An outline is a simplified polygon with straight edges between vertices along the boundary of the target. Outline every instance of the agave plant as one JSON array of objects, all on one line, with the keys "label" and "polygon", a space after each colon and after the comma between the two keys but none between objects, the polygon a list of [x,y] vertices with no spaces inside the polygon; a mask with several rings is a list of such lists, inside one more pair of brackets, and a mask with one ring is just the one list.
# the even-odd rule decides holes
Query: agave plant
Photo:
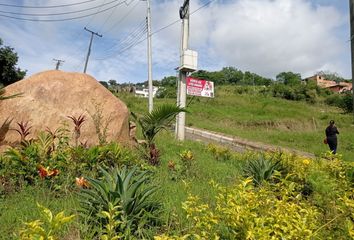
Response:
[{"label": "agave plant", "polygon": [[139,117],[132,112],[131,114],[140,127],[142,132],[142,135],[147,144],[146,145],[146,149],[148,153],[146,155],[150,163],[154,165],[158,165],[159,152],[155,145],[154,141],[156,136],[160,131],[168,128],[177,115],[181,112],[187,112],[184,108],[170,104],[165,104],[156,108],[151,112]]},{"label": "agave plant", "polygon": [[121,223],[115,228],[116,233],[133,234],[139,231],[154,221],[152,215],[158,208],[158,204],[150,200],[151,196],[156,192],[157,188],[156,186],[148,186],[147,182],[149,178],[146,171],[138,173],[136,168],[129,170],[125,167],[122,170],[114,169],[108,172],[101,168],[102,179],[97,179],[87,178],[89,188],[82,188],[79,194],[81,207],[80,211],[85,218],[89,220],[90,223],[103,228],[108,224],[107,219],[100,217],[102,212],[108,212],[112,209],[112,205],[119,213],[117,215],[115,220]]},{"label": "agave plant", "polygon": [[246,177],[250,177],[252,178],[255,185],[261,185],[263,181],[267,181],[271,179],[275,171],[280,171],[281,169],[280,161],[279,160],[274,162],[270,159],[266,159],[262,154],[259,158],[250,160],[248,161],[243,170]]}]

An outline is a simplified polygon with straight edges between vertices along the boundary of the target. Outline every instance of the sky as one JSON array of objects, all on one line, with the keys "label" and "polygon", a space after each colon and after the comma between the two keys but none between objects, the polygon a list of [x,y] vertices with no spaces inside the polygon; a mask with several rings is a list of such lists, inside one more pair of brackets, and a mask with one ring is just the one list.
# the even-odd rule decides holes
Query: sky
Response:
[{"label": "sky", "polygon": [[[351,78],[350,53],[349,1],[345,0],[190,0],[190,35],[189,48],[198,52],[198,70],[218,71],[224,67],[231,66],[244,71],[250,71],[274,79],[279,72],[289,71],[300,73],[303,78],[311,76],[320,71],[336,72],[345,78]],[[38,72],[55,69],[55,59],[65,60],[59,70],[71,72],[83,72],[85,60],[91,35],[84,27],[102,35],[102,38],[94,35],[91,53],[86,73],[101,81],[115,80],[119,83],[127,82],[134,83],[146,81],[148,77],[146,27],[145,20],[146,16],[147,2],[139,0],[64,0],[60,1],[48,0],[0,0],[0,37],[5,45],[13,47],[19,56],[18,68],[27,69],[27,77]],[[166,76],[176,76],[175,68],[179,66],[181,23],[178,11],[184,0],[151,0],[152,38],[152,79],[159,80]],[[1,15],[29,19],[37,21],[23,20],[5,17]],[[55,21],[69,18],[78,18],[65,21]],[[83,18],[76,17],[91,15]],[[52,6],[70,5],[59,7]]]}]

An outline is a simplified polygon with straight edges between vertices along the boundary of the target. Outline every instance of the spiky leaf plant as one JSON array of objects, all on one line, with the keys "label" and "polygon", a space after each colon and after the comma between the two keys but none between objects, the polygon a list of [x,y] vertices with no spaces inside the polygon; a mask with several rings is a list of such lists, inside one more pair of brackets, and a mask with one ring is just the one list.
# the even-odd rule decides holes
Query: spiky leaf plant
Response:
[{"label": "spiky leaf plant", "polygon": [[141,117],[139,117],[132,112],[132,116],[137,122],[140,126],[142,131],[142,135],[149,145],[153,143],[156,136],[161,130],[168,128],[171,123],[180,112],[187,112],[184,108],[170,104],[165,104],[155,108],[151,113],[146,114]]},{"label": "spiky leaf plant", "polygon": [[109,206],[118,207],[119,214],[117,215],[116,220],[123,222],[114,230],[118,233],[123,233],[127,235],[135,235],[147,226],[151,226],[156,220],[153,216],[153,214],[158,208],[158,204],[152,201],[151,196],[156,192],[157,187],[148,185],[149,178],[146,171],[138,172],[136,168],[130,170],[125,167],[121,169],[114,169],[109,172],[101,168],[102,178],[100,179],[87,178],[89,188],[81,190],[79,194],[80,203],[81,207],[80,212],[88,222],[94,226],[99,226],[103,229],[108,223],[106,219],[99,217],[103,210],[104,211],[109,212]]},{"label": "spiky leaf plant", "polygon": [[276,171],[280,171],[281,169],[280,161],[275,161],[270,159],[266,159],[264,155],[260,155],[258,158],[254,159],[248,161],[243,169],[244,173],[246,177],[250,177],[253,179],[253,183],[256,185],[261,185],[263,181],[269,181],[272,177],[275,172]]},{"label": "spiky leaf plant", "polygon": [[72,120],[75,126],[74,130],[74,134],[75,146],[79,145],[78,144],[78,139],[80,138],[81,132],[81,128],[83,124],[86,120],[86,119],[85,115],[81,114],[80,116],[76,118],[75,116],[66,116]]},{"label": "spiky leaf plant", "polygon": [[21,122],[17,122],[18,127],[19,127],[18,129],[14,129],[20,136],[20,141],[23,142],[25,141],[27,136],[31,133],[30,129],[33,127],[29,125],[29,121],[23,122],[22,120]]},{"label": "spiky leaf plant", "polygon": [[148,159],[149,163],[153,165],[159,165],[159,159],[160,153],[156,146],[154,142],[156,135],[162,130],[166,129],[170,126],[171,122],[175,120],[176,116],[181,112],[187,112],[184,108],[170,104],[164,104],[164,105],[157,107],[151,112],[139,117],[132,112],[131,111],[132,116],[138,124],[140,126],[144,140],[146,141],[146,145],[144,147],[144,157]]}]

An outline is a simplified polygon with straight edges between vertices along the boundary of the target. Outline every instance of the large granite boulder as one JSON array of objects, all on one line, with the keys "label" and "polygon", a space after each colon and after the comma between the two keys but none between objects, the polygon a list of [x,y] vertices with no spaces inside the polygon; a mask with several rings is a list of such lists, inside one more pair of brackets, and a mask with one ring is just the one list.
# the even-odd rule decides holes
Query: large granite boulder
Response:
[{"label": "large granite boulder", "polygon": [[31,126],[30,133],[27,139],[35,138],[40,131],[45,131],[47,128],[54,131],[66,124],[69,130],[71,130],[74,143],[75,135],[75,126],[72,119],[67,116],[77,118],[81,115],[85,116],[86,120],[83,124],[80,133],[79,142],[94,145],[99,143],[99,135],[96,130],[98,125],[101,133],[101,140],[105,137],[107,141],[129,142],[129,124],[128,122],[129,112],[125,104],[113,95],[97,81],[89,75],[80,73],[70,73],[57,70],[52,70],[39,73],[28,78],[10,85],[5,88],[6,96],[22,92],[22,96],[11,99],[0,101],[0,125],[13,119],[5,136],[6,128],[6,124],[0,132],[0,145],[10,145],[20,141],[20,134],[15,129],[19,129],[18,123],[24,123],[28,122],[28,126]]}]

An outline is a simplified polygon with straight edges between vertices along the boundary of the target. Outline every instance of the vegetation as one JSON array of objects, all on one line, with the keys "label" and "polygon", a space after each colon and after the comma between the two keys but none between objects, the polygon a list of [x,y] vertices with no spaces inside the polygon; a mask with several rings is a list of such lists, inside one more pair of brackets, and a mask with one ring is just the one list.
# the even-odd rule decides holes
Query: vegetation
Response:
[{"label": "vegetation", "polygon": [[[189,141],[180,142],[175,140],[171,131],[165,131],[175,118],[176,114],[186,110],[173,106],[174,99],[160,99],[155,102],[156,109],[150,114],[146,112],[146,99],[137,98],[127,93],[117,92],[132,111],[141,131],[139,137],[146,141],[137,147],[126,147],[114,142],[106,142],[104,126],[109,120],[95,124],[97,136],[101,135],[100,146],[89,146],[79,143],[80,129],[85,122],[85,116],[70,116],[74,127],[63,126],[56,130],[47,129],[33,139],[29,139],[31,127],[25,119],[18,123],[19,143],[10,148],[0,155],[0,239],[154,239],[158,240],[169,239],[352,239],[354,235],[354,172],[351,118],[336,108],[323,104],[324,96],[316,95],[317,101],[310,104],[305,101],[291,101],[273,97],[268,90],[274,87],[226,85],[217,88],[215,99],[190,98],[187,116],[188,125],[316,153],[315,159],[279,152],[254,152],[236,153],[225,147]],[[330,119],[335,119],[340,131],[339,152],[344,154],[332,155],[322,143],[324,129]],[[290,79],[284,86],[301,87]],[[139,151],[139,146],[148,151],[148,158]],[[297,76],[286,73],[281,78]]]},{"label": "vegetation", "polygon": [[6,86],[19,80],[23,79],[26,73],[26,71],[20,70],[22,69],[16,67],[18,59],[17,53],[13,51],[15,50],[12,48],[7,46],[3,46],[3,42],[0,38],[0,86]]},{"label": "vegetation", "polygon": [[155,138],[158,133],[162,130],[167,129],[171,123],[176,118],[177,114],[181,112],[185,112],[185,109],[179,107],[171,104],[164,104],[158,107],[157,107],[150,113],[148,113],[141,117],[139,117],[132,112],[132,116],[139,125],[141,129],[143,138],[146,142],[142,142],[145,158],[153,165],[159,165],[159,151],[155,144]]}]

